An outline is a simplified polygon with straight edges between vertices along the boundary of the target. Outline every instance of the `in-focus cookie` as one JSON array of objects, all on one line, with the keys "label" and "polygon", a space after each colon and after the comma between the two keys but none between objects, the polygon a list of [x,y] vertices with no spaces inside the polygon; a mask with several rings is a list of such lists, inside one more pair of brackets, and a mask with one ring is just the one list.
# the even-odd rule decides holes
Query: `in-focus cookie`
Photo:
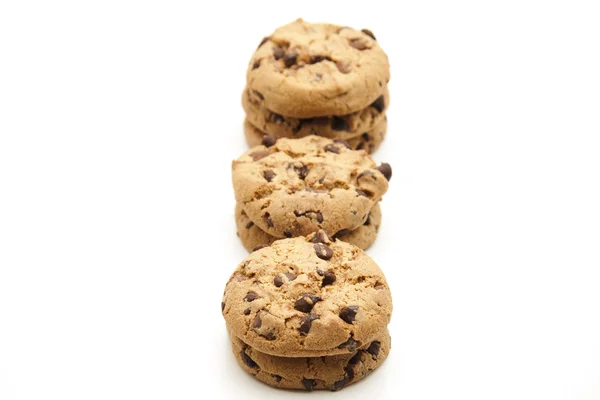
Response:
[{"label": "in-focus cookie", "polygon": [[[352,231],[341,231],[335,237],[354,245],[364,250],[370,247],[376,239],[379,228],[381,224],[381,209],[378,202],[371,210],[367,219],[364,224]],[[279,239],[270,235],[262,230],[248,218],[241,205],[236,204],[235,215],[238,236],[241,240],[245,248],[250,252],[260,246],[269,245]]]},{"label": "in-focus cookie", "polygon": [[227,326],[231,333],[256,350],[267,354],[285,357],[310,357],[350,353],[375,339],[389,325],[392,309],[392,301],[390,291],[383,273],[376,263],[359,248],[339,240],[333,242],[323,230],[305,237],[279,240],[269,246],[253,252],[237,268],[227,283],[222,302],[222,310]]},{"label": "in-focus cookie", "polygon": [[365,132],[370,132],[376,128],[385,117],[385,112],[389,104],[389,93],[386,86],[382,94],[372,103],[365,108],[350,114],[339,116],[330,116],[310,118],[296,118],[284,116],[273,112],[265,107],[260,98],[248,88],[244,89],[242,102],[246,115],[247,120],[254,126],[264,133],[280,138],[286,137],[295,138],[311,135],[348,140]]},{"label": "in-focus cookie", "polygon": [[233,335],[231,335],[232,347],[235,357],[243,369],[261,381],[271,386],[288,389],[315,390],[321,389],[332,390],[339,390],[363,378],[380,365],[386,358],[391,348],[391,339],[386,328],[383,333],[379,335],[372,341],[346,354],[318,357],[281,357],[269,355],[255,350]]},{"label": "in-focus cookie", "polygon": [[362,150],[356,151],[349,149],[346,142],[338,142],[315,136],[299,139],[268,140],[266,144],[252,148],[232,164],[232,175],[236,201],[242,205],[248,217],[264,231],[273,236],[281,238],[303,235],[323,229],[332,234],[344,229],[354,230],[365,222],[369,212],[387,190],[391,169],[387,163],[377,167],[373,160]]},{"label": "in-focus cookie", "polygon": [[360,31],[350,28],[327,24],[312,24],[299,19],[276,30],[270,36],[263,39],[251,59],[247,72],[247,85],[263,103],[266,108],[276,113],[290,117],[305,118],[333,115],[344,115],[358,111],[373,103],[381,94],[390,77],[388,58],[376,41],[372,32],[366,30]]},{"label": "in-focus cookie", "polygon": [[[386,134],[387,128],[387,118],[385,117],[379,121],[377,125],[373,127],[372,131],[362,133],[346,140],[351,149],[356,150],[364,150],[369,154],[371,154],[378,149]],[[244,123],[244,129],[245,137],[250,147],[253,147],[261,144],[266,133],[260,130],[250,123],[247,118]]]}]

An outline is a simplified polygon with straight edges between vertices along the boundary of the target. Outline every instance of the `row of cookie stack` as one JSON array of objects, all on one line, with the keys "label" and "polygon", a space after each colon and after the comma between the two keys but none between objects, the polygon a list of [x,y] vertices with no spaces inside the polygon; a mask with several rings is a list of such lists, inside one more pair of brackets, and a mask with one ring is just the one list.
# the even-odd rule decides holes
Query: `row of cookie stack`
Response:
[{"label": "row of cookie stack", "polygon": [[250,63],[242,102],[246,112],[245,135],[252,148],[231,164],[236,203],[237,234],[251,254],[237,268],[227,283],[221,305],[236,359],[243,368],[259,380],[275,387],[306,390],[323,389],[338,390],[361,379],[384,362],[391,347],[388,326],[392,310],[391,294],[383,272],[364,252],[376,239],[381,221],[380,201],[387,190],[392,171],[388,163],[377,165],[368,154],[375,150],[385,135],[389,72],[387,59],[371,32],[325,24],[309,24],[299,20],[280,28],[261,42]]},{"label": "row of cookie stack", "polygon": [[238,266],[226,285],[221,305],[235,357],[243,369],[268,385],[281,388],[307,390],[320,389],[339,390],[361,379],[380,365],[386,358],[392,345],[387,327],[391,317],[392,303],[390,291],[382,271],[364,252],[352,245],[339,240],[334,241],[322,230],[305,237],[279,240],[268,247],[255,251]]},{"label": "row of cookie stack", "polygon": [[246,115],[244,126],[246,140],[252,148],[261,143],[264,135],[270,135],[276,138],[297,138],[314,135],[345,141],[352,149],[365,149],[369,154],[376,150],[384,138],[387,127],[386,111],[390,100],[387,86],[390,76],[388,59],[370,30],[365,29],[361,31],[329,24],[312,24],[299,20],[274,30],[273,34],[263,39],[252,57],[247,70],[247,84],[242,97],[242,102]]}]

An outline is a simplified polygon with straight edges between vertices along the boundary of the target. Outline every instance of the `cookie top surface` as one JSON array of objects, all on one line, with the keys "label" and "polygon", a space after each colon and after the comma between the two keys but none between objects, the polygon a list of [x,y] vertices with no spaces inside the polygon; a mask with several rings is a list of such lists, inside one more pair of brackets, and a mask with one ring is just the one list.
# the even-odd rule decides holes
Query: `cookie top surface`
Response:
[{"label": "cookie top surface", "polygon": [[366,107],[376,100],[389,80],[390,76],[388,59],[370,31],[366,30],[362,31],[330,24],[316,23],[309,23],[299,19],[276,30],[268,37],[263,40],[251,59],[247,72],[247,84],[264,102],[265,107],[279,114],[291,117],[307,118],[311,117],[348,114]]},{"label": "cookie top surface", "polygon": [[376,100],[368,106],[356,112],[339,116],[330,116],[310,118],[296,118],[284,116],[273,112],[265,107],[262,100],[252,90],[245,88],[242,97],[242,104],[246,113],[246,117],[252,124],[265,133],[281,138],[285,137],[292,138],[304,137],[312,134],[334,139],[339,138],[346,140],[371,130],[385,118],[385,113],[390,101],[389,91],[386,86]]},{"label": "cookie top surface", "polygon": [[321,231],[308,236],[276,241],[271,246],[255,251],[240,264],[227,283],[222,303],[222,310],[228,329],[237,337],[255,349],[268,354],[289,357],[307,357],[343,354],[373,340],[389,323],[392,310],[392,301],[389,287],[381,270],[373,260],[358,248],[340,240],[332,241]]},{"label": "cookie top surface", "polygon": [[387,163],[378,167],[364,150],[355,151],[347,148],[346,144],[315,136],[310,136],[300,139],[279,139],[269,147],[262,145],[253,148],[232,163],[232,177],[236,201],[242,205],[248,217],[264,231],[278,238],[304,235],[323,229],[332,235],[343,229],[354,229],[363,224],[373,206],[388,189],[388,181],[382,172],[392,172]]}]

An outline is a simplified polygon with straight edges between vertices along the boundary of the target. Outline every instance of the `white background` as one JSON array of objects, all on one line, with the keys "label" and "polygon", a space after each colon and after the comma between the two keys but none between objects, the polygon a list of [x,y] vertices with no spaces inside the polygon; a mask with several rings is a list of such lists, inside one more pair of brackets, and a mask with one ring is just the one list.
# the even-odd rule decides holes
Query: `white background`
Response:
[{"label": "white background", "polygon": [[0,2],[0,399],[301,399],[307,394],[274,390],[245,375],[231,355],[220,308],[222,290],[230,273],[246,254],[235,234],[229,163],[244,150],[241,101],[247,63],[258,42],[277,26],[301,17],[373,30],[391,60],[392,72],[388,137],[374,159],[394,165],[392,184],[382,204],[383,223],[378,240],[369,252],[386,273],[392,288],[395,308],[392,323],[393,349],[387,362],[365,381],[336,393],[311,393],[312,398],[600,400],[600,13],[597,1],[496,1],[292,2],[106,1]]}]

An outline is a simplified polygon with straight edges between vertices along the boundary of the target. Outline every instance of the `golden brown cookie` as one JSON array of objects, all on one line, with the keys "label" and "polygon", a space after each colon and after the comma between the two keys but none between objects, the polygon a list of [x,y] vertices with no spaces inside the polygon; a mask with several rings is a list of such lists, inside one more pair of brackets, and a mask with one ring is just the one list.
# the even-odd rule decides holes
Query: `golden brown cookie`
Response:
[{"label": "golden brown cookie", "polygon": [[247,70],[247,86],[263,103],[264,107],[279,114],[297,118],[308,118],[335,115],[344,115],[358,111],[370,105],[380,96],[390,77],[388,58],[376,41],[373,33],[367,30],[362,31],[330,24],[316,23],[309,23],[300,19],[277,29],[262,41],[252,57]]},{"label": "golden brown cookie", "polygon": [[269,246],[251,253],[236,269],[226,285],[222,302],[222,312],[228,328],[231,333],[256,350],[267,354],[285,357],[305,357],[328,356],[347,353],[353,348],[359,348],[373,341],[389,325],[392,309],[392,301],[389,287],[382,271],[373,260],[360,249],[343,241],[332,241],[323,230],[305,237],[279,240]]},{"label": "golden brown cookie", "polygon": [[[236,204],[235,215],[237,230],[237,234],[245,248],[250,252],[260,246],[269,245],[279,239],[263,231],[248,218],[241,205]],[[381,209],[378,202],[371,210],[365,223],[356,229],[351,231],[343,231],[338,233],[335,237],[354,245],[364,250],[371,246],[375,240],[381,223]]]},{"label": "golden brown cookie", "polygon": [[336,391],[362,379],[379,366],[387,357],[391,348],[391,341],[389,333],[386,329],[372,341],[359,348],[354,347],[350,348],[348,353],[339,355],[318,357],[282,357],[274,356],[260,352],[246,344],[235,336],[231,334],[232,349],[239,364],[245,371],[254,376],[259,380],[271,386],[288,389],[313,390],[323,389]]},{"label": "golden brown cookie", "polygon": [[261,131],[279,138],[296,138],[314,135],[335,139],[337,138],[346,140],[374,130],[385,117],[385,112],[389,104],[389,93],[386,86],[381,94],[375,101],[365,108],[353,113],[345,115],[310,118],[297,118],[289,117],[275,113],[265,107],[259,97],[246,87],[243,93],[242,102],[246,115],[247,120]]},{"label": "golden brown cookie", "polygon": [[[378,149],[386,134],[387,128],[387,118],[384,116],[372,130],[348,139],[346,141],[350,147],[355,150],[359,150],[364,149],[369,154],[371,154]],[[244,123],[244,131],[245,137],[250,147],[256,146],[261,144],[264,137],[265,133],[261,131],[250,123],[247,118]]]},{"label": "golden brown cookie", "polygon": [[357,151],[346,148],[348,144],[314,136],[299,139],[282,139],[267,141],[265,145],[256,146],[232,163],[232,175],[236,201],[241,204],[249,218],[265,232],[279,238],[303,235],[322,229],[333,234],[343,229],[354,230],[365,222],[369,212],[387,190],[391,169],[387,163],[377,167],[373,160],[362,150]]}]

